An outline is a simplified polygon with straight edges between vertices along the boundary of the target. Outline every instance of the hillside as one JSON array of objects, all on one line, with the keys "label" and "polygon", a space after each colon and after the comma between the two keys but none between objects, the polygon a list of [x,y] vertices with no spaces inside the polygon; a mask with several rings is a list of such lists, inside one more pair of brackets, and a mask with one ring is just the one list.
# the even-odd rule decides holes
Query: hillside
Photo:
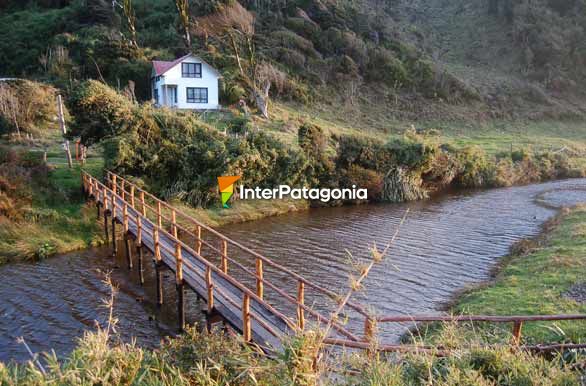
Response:
[{"label": "hillside", "polygon": [[[77,79],[102,79],[120,90],[133,80],[138,100],[149,99],[149,61],[153,59],[172,59],[190,50],[203,56],[221,70],[224,77],[222,97],[224,104],[232,104],[244,95],[254,104],[249,88],[251,69],[239,74],[231,44],[225,44],[230,36],[250,38],[254,46],[255,71],[271,81],[270,96],[282,102],[293,101],[302,109],[317,106],[326,113],[345,105],[360,110],[365,126],[380,126],[379,116],[390,116],[399,121],[435,119],[552,118],[581,116],[586,110],[583,91],[586,51],[583,27],[584,2],[579,0],[519,2],[509,6],[507,1],[481,0],[382,1],[378,0],[348,1],[307,0],[289,1],[241,1],[247,11],[231,0],[211,0],[202,2],[176,1],[188,5],[187,19],[181,19],[174,0],[141,0],[112,2],[104,0],[31,0],[27,2],[2,0],[0,23],[8,28],[0,38],[0,75],[5,76],[32,77],[70,88]],[[242,61],[247,62],[247,48],[238,40]],[[191,42],[186,44],[185,25]],[[489,12],[496,2],[497,11]]]}]

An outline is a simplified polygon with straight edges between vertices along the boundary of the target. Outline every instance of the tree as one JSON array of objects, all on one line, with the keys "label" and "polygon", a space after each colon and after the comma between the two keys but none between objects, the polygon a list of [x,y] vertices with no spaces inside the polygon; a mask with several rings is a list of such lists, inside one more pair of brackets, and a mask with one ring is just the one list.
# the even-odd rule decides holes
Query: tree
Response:
[{"label": "tree", "polygon": [[4,83],[0,83],[0,115],[6,120],[12,123],[16,131],[18,138],[21,138],[21,133],[20,129],[19,118],[22,112],[22,106],[15,92],[9,86]]},{"label": "tree", "polygon": [[179,19],[181,26],[184,43],[187,49],[191,48],[190,24],[189,15],[190,17],[189,10],[189,0],[176,0],[175,2],[177,10],[179,15]]},{"label": "tree", "polygon": [[221,6],[219,10],[212,14],[196,19],[196,30],[199,36],[203,36],[206,40],[210,37],[214,38],[221,45],[232,53],[232,57],[245,84],[262,116],[269,119],[269,93],[271,86],[272,66],[262,62],[258,62],[255,49],[255,17],[237,2]]},{"label": "tree", "polygon": [[134,47],[138,47],[137,38],[137,34],[135,26],[136,18],[133,8],[132,4],[132,0],[123,0],[122,7],[123,13],[125,17],[127,25],[130,35],[130,42]]}]

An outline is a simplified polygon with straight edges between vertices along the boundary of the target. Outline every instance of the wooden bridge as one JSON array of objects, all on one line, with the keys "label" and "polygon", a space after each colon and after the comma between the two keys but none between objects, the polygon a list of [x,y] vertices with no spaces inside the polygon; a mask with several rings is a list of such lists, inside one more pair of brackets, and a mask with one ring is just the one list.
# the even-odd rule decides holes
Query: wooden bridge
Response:
[{"label": "wooden bridge", "polygon": [[[513,344],[519,345],[523,322],[558,320],[586,320],[586,315],[517,316],[507,317],[485,316],[405,316],[375,317],[362,306],[351,301],[346,301],[338,294],[306,279],[298,274],[212,229],[191,216],[150,194],[129,181],[108,171],[104,183],[82,170],[82,188],[85,194],[96,202],[98,217],[103,216],[106,239],[111,239],[114,254],[117,253],[116,226],[122,226],[128,268],[132,269],[136,261],[141,284],[144,283],[143,270],[143,255],[146,250],[152,254],[155,268],[158,305],[163,303],[162,269],[166,267],[174,272],[177,294],[178,321],[182,330],[185,326],[185,289],[189,288],[206,302],[208,321],[221,320],[242,334],[245,341],[253,341],[267,351],[279,350],[284,337],[293,335],[305,329],[308,325],[312,328],[325,328],[328,332],[324,343],[359,349],[372,349],[376,326],[388,323],[443,321],[467,322],[480,321],[513,324]],[[437,350],[419,346],[378,344],[377,349],[385,351]],[[553,345],[550,349],[582,348],[586,345]],[[353,325],[362,327],[359,335],[348,327],[350,319],[354,321]],[[342,310],[345,324],[336,316]],[[132,252],[136,250],[136,260]]]}]

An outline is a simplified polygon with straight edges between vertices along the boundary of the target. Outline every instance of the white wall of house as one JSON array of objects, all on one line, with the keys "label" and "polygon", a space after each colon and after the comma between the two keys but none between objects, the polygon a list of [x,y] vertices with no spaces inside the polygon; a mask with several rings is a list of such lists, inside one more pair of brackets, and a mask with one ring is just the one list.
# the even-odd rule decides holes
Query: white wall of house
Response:
[{"label": "white wall of house", "polygon": [[[154,80],[153,93],[153,99],[155,99],[154,90],[158,90],[158,105],[172,107],[182,109],[212,110],[220,108],[219,101],[219,75],[216,70],[206,63],[195,57],[188,57],[161,75],[158,81]],[[202,74],[201,78],[182,77],[182,63],[200,63],[202,68]],[[187,93],[187,88],[207,89],[207,103],[197,102],[198,103],[188,102]],[[177,101],[174,100],[175,93],[174,88],[176,88]],[[156,76],[153,69],[152,77]]]}]

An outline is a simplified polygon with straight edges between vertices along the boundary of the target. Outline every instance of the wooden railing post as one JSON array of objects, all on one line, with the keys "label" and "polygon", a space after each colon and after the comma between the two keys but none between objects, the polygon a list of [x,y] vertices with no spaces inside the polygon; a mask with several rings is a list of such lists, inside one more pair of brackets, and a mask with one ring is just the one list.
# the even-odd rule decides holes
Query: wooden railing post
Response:
[{"label": "wooden railing post", "polygon": [[198,255],[201,255],[202,244],[203,244],[201,239],[202,229],[202,228],[199,224],[197,227],[197,237],[196,250]]},{"label": "wooden railing post", "polygon": [[252,337],[251,334],[250,306],[250,297],[248,293],[244,293],[243,297],[242,312],[242,316],[243,326],[242,326],[244,341],[246,342],[250,342]]},{"label": "wooden railing post", "polygon": [[226,240],[222,240],[222,244],[221,261],[221,268],[223,272],[227,274],[228,273],[228,269],[227,250],[227,242]]},{"label": "wooden railing post", "polygon": [[112,188],[112,190],[116,196],[117,192],[117,176],[114,174],[111,175],[112,179],[111,182]]},{"label": "wooden railing post", "polygon": [[107,191],[107,190],[106,186],[104,186],[102,190],[103,201],[104,209],[104,214],[105,216],[108,209]]},{"label": "wooden railing post", "polygon": [[371,342],[374,337],[374,333],[375,325],[374,321],[369,317],[368,316],[365,318],[364,329],[364,340],[367,342]]},{"label": "wooden railing post", "polygon": [[122,179],[121,182],[121,194],[120,194],[123,201],[126,201],[126,193],[125,180]]},{"label": "wooden railing post", "polygon": [[178,237],[177,227],[176,220],[176,212],[174,208],[171,213],[172,231],[173,236],[177,239]]},{"label": "wooden railing post", "polygon": [[214,300],[213,285],[211,273],[211,269],[208,265],[206,268],[206,282],[208,298],[207,304],[208,312],[210,312],[211,313],[214,307]]},{"label": "wooden railing post", "polygon": [[126,236],[129,230],[128,208],[128,205],[125,201],[123,208],[123,228]]},{"label": "wooden railing post", "polygon": [[298,281],[297,302],[298,302],[297,311],[298,326],[300,330],[304,330],[305,325],[305,321],[303,305],[305,304],[304,297],[305,297],[304,293],[304,289],[305,283],[301,280]]},{"label": "wooden railing post", "polygon": [[140,216],[137,216],[137,236],[136,241],[137,245],[141,246],[142,244],[142,220]]},{"label": "wooden railing post", "polygon": [[176,242],[175,248],[176,270],[176,280],[177,284],[179,284],[183,282],[183,273],[182,269],[183,265],[182,256],[182,250],[180,242]]},{"label": "wooden railing post", "polygon": [[134,185],[131,185],[130,190],[131,201],[130,202],[132,208],[135,208],[135,189]]},{"label": "wooden railing post", "polygon": [[161,202],[159,201],[157,201],[157,223],[159,228],[162,228],[162,215]]},{"label": "wooden railing post", "polygon": [[160,248],[159,236],[159,232],[158,228],[155,228],[153,232],[154,251],[155,259],[157,263],[160,263],[162,259],[161,257]]},{"label": "wooden railing post", "polygon": [[523,323],[522,321],[518,320],[514,322],[512,335],[513,333],[513,345],[517,346],[520,344],[521,340],[521,334]]},{"label": "wooden railing post", "polygon": [[257,296],[262,299],[263,299],[264,295],[264,278],[263,267],[263,263],[262,259],[258,258],[256,260],[256,286]]},{"label": "wooden railing post", "polygon": [[145,205],[145,198],[144,191],[141,190],[139,194],[141,204],[142,214],[145,218],[147,215],[147,209]]}]

